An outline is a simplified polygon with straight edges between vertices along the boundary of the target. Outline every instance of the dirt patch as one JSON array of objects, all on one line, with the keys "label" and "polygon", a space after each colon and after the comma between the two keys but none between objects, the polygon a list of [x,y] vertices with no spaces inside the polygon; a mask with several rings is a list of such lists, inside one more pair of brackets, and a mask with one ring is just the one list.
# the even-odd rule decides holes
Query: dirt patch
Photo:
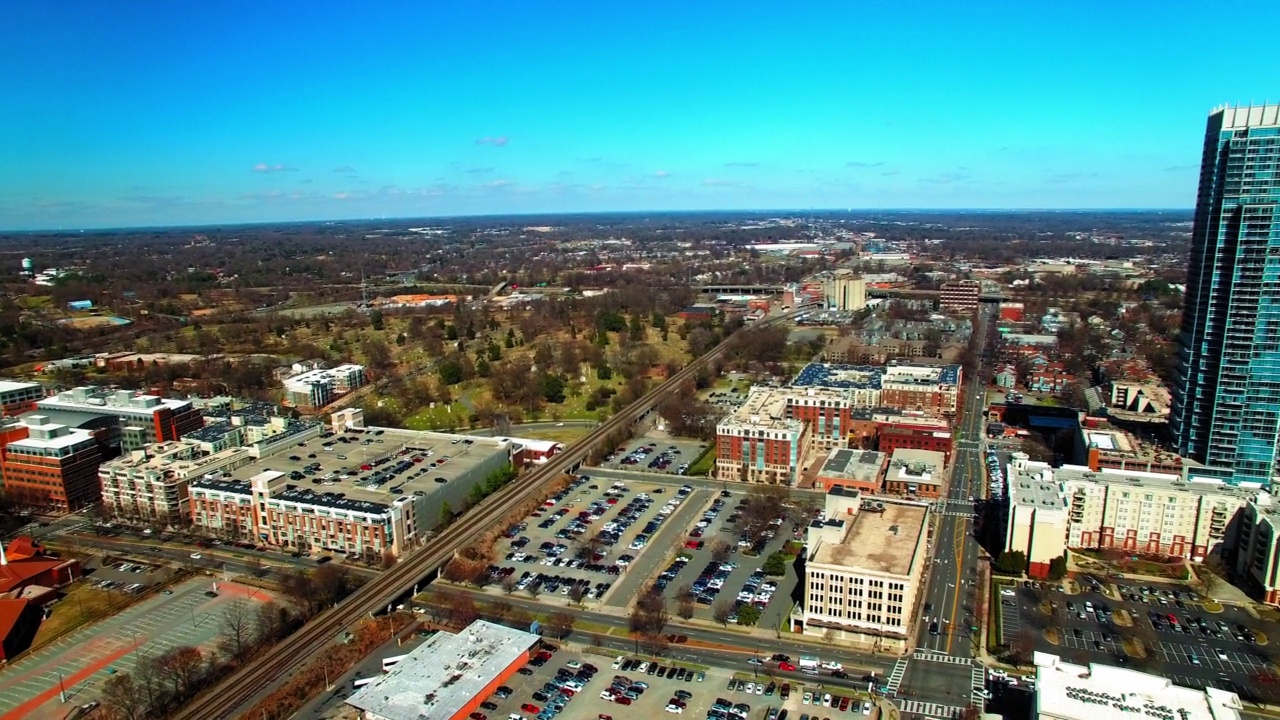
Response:
[{"label": "dirt patch", "polygon": [[1121,627],[1133,627],[1134,621],[1127,611],[1123,609],[1118,609],[1113,614],[1113,621],[1116,626]]},{"label": "dirt patch", "polygon": [[1045,640],[1051,644],[1056,646],[1060,645],[1061,640],[1057,628],[1049,628],[1043,632]]},{"label": "dirt patch", "polygon": [[1063,593],[1069,595],[1078,595],[1081,591],[1080,585],[1073,579],[1068,578],[1063,580]]},{"label": "dirt patch", "polygon": [[1220,613],[1224,611],[1224,607],[1219,603],[1211,600],[1207,600],[1202,603],[1204,611],[1211,613]]},{"label": "dirt patch", "polygon": [[1256,643],[1259,646],[1265,646],[1268,642],[1268,638],[1261,630],[1253,629],[1254,634]]},{"label": "dirt patch", "polygon": [[1126,654],[1137,659],[1145,659],[1147,656],[1147,649],[1145,645],[1140,639],[1134,638],[1122,638],[1122,646]]}]

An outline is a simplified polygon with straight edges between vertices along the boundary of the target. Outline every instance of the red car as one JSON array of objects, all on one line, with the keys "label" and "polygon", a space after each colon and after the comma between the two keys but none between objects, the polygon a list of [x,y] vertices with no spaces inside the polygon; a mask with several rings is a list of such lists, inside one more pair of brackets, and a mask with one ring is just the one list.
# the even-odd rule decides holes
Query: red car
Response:
[{"label": "red car", "polygon": [[539,707],[529,703],[525,703],[521,705],[521,710],[528,713],[537,715],[541,710]]},{"label": "red car", "polygon": [[788,662],[783,661],[779,663],[779,669],[783,671],[796,671],[796,666]]},{"label": "red car", "polygon": [[614,703],[621,705],[632,705],[632,700],[624,695],[619,695],[614,698]]},{"label": "red car", "polygon": [[846,697],[841,697],[839,705],[841,711],[847,711],[849,707],[850,703],[850,698]]},{"label": "red car", "polygon": [[487,716],[485,714],[478,712],[473,712],[468,716],[473,720],[487,720]]}]

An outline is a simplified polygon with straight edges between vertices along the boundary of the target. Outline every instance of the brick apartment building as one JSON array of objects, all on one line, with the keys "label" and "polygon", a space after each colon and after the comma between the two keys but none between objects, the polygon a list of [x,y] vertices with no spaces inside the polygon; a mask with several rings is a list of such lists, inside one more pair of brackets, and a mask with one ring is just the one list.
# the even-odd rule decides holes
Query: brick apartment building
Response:
[{"label": "brick apartment building", "polygon": [[972,312],[977,310],[980,301],[981,283],[975,280],[960,280],[944,283],[941,287],[941,296],[940,307],[947,311]]},{"label": "brick apartment building", "polygon": [[953,447],[953,437],[950,431],[931,426],[918,426],[901,423],[886,423],[879,426],[878,450],[891,456],[896,449],[924,450],[941,453],[949,463]]}]

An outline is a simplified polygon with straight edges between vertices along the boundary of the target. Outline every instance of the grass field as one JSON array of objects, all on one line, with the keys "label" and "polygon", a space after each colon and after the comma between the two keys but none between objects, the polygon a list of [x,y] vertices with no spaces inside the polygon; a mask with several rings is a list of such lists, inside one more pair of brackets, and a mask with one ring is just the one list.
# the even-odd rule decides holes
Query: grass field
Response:
[{"label": "grass field", "polygon": [[715,445],[710,445],[697,460],[691,463],[687,474],[690,476],[705,476],[710,475],[715,465]]},{"label": "grass field", "polygon": [[518,427],[512,428],[512,433],[522,438],[538,440],[545,440],[569,444],[587,435],[593,430],[594,426],[577,425],[563,427],[522,430]]}]

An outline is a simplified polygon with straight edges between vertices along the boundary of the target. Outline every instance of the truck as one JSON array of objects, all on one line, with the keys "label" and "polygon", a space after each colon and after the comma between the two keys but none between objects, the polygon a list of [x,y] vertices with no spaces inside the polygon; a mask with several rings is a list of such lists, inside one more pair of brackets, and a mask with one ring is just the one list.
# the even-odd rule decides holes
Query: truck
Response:
[{"label": "truck", "polygon": [[387,672],[409,656],[407,653],[403,655],[394,656],[383,659],[382,664],[382,668],[384,672]]},{"label": "truck", "polygon": [[798,666],[801,672],[812,675],[817,675],[819,670],[820,660],[817,656],[803,655],[799,657]]}]

